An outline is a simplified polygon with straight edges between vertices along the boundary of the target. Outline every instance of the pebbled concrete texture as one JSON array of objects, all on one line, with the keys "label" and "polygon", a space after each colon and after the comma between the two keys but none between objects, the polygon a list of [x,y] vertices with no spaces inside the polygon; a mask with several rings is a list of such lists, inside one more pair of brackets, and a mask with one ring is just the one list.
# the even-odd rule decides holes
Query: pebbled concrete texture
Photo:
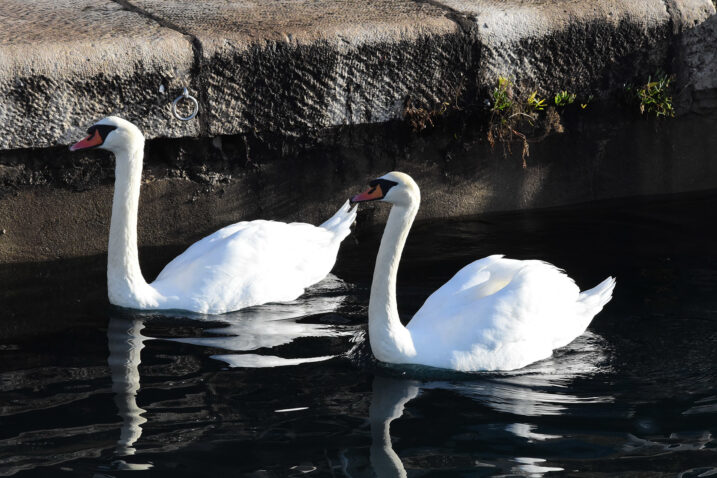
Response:
[{"label": "pebbled concrete texture", "polygon": [[717,14],[698,24],[693,28],[683,33],[680,38],[680,46],[677,51],[678,93],[677,101],[680,111],[691,111],[706,114],[717,109]]},{"label": "pebbled concrete texture", "polygon": [[[615,197],[717,188],[711,152],[717,150],[714,115],[717,110],[717,17],[711,0],[361,0],[2,0],[0,10],[0,263],[62,259],[105,252],[112,190],[113,163],[104,152],[68,153],[65,146],[79,139],[89,125],[105,115],[118,114],[137,123],[148,138],[140,220],[141,246],[184,245],[230,222],[260,218],[322,222],[365,181],[393,169],[403,169],[417,178],[424,192],[420,219],[442,218],[490,211],[554,206]],[[540,90],[543,96],[563,89],[610,98],[625,82],[653,75],[657,68],[678,73],[679,109],[686,114],[674,123],[656,122],[611,109],[566,119],[565,133],[533,144],[524,170],[517,146],[509,157],[487,147],[479,122],[484,100],[499,75],[511,77],[519,88]],[[406,104],[431,109],[447,101],[458,103],[467,119],[459,128],[414,133],[401,121]],[[171,116],[170,103],[186,85],[202,104],[198,118],[184,124]],[[358,227],[382,221],[387,211],[366,206]]]},{"label": "pebbled concrete texture", "polygon": [[[499,75],[511,77],[518,86],[551,94],[564,89],[598,96],[607,95],[627,81],[645,78],[657,69],[674,70],[674,59],[684,52],[677,38],[695,31],[715,11],[711,0],[499,0],[206,0],[6,0],[0,3],[0,150],[69,144],[88,125],[107,114],[119,114],[139,124],[149,138],[278,133],[290,136],[316,135],[321,128],[381,122],[402,118],[406,103],[428,108],[459,98],[463,108],[478,108]],[[197,119],[184,124],[170,116],[170,103],[186,85],[202,104]],[[694,80],[689,68],[680,78],[697,91],[704,82]],[[697,65],[688,50],[681,65]]]},{"label": "pebbled concrete texture", "polygon": [[[11,26],[0,38],[0,100],[5,105],[0,112],[0,149],[68,144],[81,128],[110,113],[118,113],[139,124],[149,137],[204,136],[222,134],[271,131],[295,136],[326,126],[384,121],[401,117],[404,103],[408,98],[429,105],[454,94],[463,84],[464,65],[471,65],[471,39],[437,7],[408,0],[334,1],[142,1],[9,0],[0,4],[0,14]],[[169,105],[182,86],[187,86],[202,104],[198,120],[182,123],[170,117]],[[161,84],[167,93],[158,92]]]},{"label": "pebbled concrete texture", "polygon": [[[171,118],[167,104],[170,92],[176,93],[185,82],[190,82],[194,59],[191,42],[182,34],[162,27],[152,20],[124,10],[120,5],[108,0],[3,0],[0,4],[0,17],[2,24],[0,31],[0,149],[39,147],[70,143],[94,121],[113,113],[132,117],[149,136],[194,136],[200,132],[196,123],[181,123]],[[158,93],[162,84],[167,94]]]},{"label": "pebbled concrete texture", "polygon": [[483,1],[445,0],[448,5],[471,15],[477,25],[477,33],[484,48],[481,60],[481,82],[487,85],[494,84],[499,76],[505,76],[527,89],[537,89],[542,93],[566,90],[582,94],[613,89],[616,85],[664,63],[667,52],[665,41],[669,28],[669,18],[662,0],[630,1],[595,1],[586,6],[586,2],[570,1],[556,2],[510,1],[499,4]]},{"label": "pebbled concrete texture", "polygon": [[447,18],[445,10],[430,4],[406,0],[344,0],[233,2],[191,2],[180,0],[131,0],[142,11],[163,19],[196,38],[201,46],[201,79],[206,97],[204,117],[209,135],[270,131],[290,135],[309,134],[316,129],[340,125],[382,122],[402,117],[404,104],[408,98],[420,104],[435,105],[460,90],[471,65],[473,40],[463,34],[458,24]]},{"label": "pebbled concrete texture", "polygon": [[674,36],[695,26],[714,13],[714,6],[707,0],[642,0],[638,2],[631,0],[510,0],[498,2],[490,0],[441,0],[441,3],[467,16],[476,26],[475,33],[481,46],[480,84],[488,88],[501,76],[507,77],[526,90],[535,90],[548,95],[564,90],[584,95],[606,95],[622,87],[626,82],[643,81],[657,70],[670,71]]}]

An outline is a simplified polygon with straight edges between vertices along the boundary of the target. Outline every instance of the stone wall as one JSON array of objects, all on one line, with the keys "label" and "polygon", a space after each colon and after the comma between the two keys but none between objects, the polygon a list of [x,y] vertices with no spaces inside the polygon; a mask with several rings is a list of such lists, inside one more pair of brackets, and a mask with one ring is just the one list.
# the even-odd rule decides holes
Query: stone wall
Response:
[{"label": "stone wall", "polygon": [[[148,138],[140,215],[141,246],[184,245],[230,222],[257,218],[320,222],[371,178],[397,168],[413,175],[424,190],[420,219],[477,214],[483,211],[547,207],[622,196],[682,192],[717,187],[712,151],[716,151],[717,16],[710,0],[488,1],[343,0],[242,2],[171,0],[6,0],[0,4],[0,39],[0,262],[50,260],[104,253],[106,249],[113,175],[112,157],[102,150],[70,154],[66,146],[82,137],[85,129],[99,118],[116,113],[139,124]],[[486,101],[499,76],[510,77],[521,92],[536,90],[546,97],[562,89],[596,98],[587,110],[568,112],[561,120],[564,132],[530,144],[530,157],[521,158],[519,145],[488,145],[485,139]],[[642,82],[659,69],[676,74],[680,119],[665,121],[649,120],[614,103],[626,82]],[[170,104],[185,86],[199,99],[200,113],[196,119],[185,123],[172,118]],[[424,131],[415,131],[405,116],[408,107],[435,114]],[[358,228],[381,222],[387,211],[368,204],[360,215]]]},{"label": "stone wall", "polygon": [[[673,60],[682,53],[686,56],[680,66],[681,80],[698,91],[715,87],[698,79],[707,75],[704,63],[714,64],[705,36],[715,30],[703,22],[716,11],[710,0],[530,0],[297,0],[226,1],[158,0],[4,0],[0,5],[3,27],[0,40],[0,150],[68,145],[97,119],[115,113],[137,123],[148,137],[207,137],[258,132],[297,136],[336,126],[375,123],[401,118],[407,101],[430,107],[460,95],[465,105],[478,104],[500,75],[508,77],[521,86],[548,94],[561,90],[604,96],[631,80],[643,80],[657,69],[674,70]],[[198,98],[201,110],[196,120],[184,123],[172,118],[169,106],[185,87]],[[684,33],[684,48],[678,46]]]}]

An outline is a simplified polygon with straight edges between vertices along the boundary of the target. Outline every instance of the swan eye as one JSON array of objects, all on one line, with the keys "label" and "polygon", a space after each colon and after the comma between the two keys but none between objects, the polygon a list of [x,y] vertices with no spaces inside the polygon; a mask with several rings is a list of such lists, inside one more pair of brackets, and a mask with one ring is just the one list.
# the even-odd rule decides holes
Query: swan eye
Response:
[{"label": "swan eye", "polygon": [[92,128],[100,133],[99,134],[103,141],[107,138],[108,134],[116,129],[117,129],[117,127],[112,125],[94,125]]}]

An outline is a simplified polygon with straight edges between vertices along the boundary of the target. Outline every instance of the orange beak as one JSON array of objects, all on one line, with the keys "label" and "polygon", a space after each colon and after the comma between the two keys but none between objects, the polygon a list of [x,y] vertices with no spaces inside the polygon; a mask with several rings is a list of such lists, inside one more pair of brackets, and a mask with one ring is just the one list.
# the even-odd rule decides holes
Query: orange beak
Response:
[{"label": "orange beak", "polygon": [[362,193],[355,196],[351,199],[352,203],[369,201],[381,199],[384,197],[384,194],[379,183],[375,187],[371,187],[367,190]]},{"label": "orange beak", "polygon": [[83,150],[101,145],[103,141],[98,130],[95,130],[93,134],[88,136],[70,147],[71,151]]}]

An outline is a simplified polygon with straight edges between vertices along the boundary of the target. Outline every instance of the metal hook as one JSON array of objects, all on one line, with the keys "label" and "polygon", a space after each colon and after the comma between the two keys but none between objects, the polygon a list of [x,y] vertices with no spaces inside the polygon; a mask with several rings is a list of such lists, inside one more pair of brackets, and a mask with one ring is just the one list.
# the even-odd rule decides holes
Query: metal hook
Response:
[{"label": "metal hook", "polygon": [[[196,98],[188,94],[188,89],[185,87],[183,90],[182,95],[176,98],[172,103],[172,112],[174,116],[178,119],[182,121],[188,121],[194,118],[197,114],[199,110],[199,104]],[[193,103],[193,108],[191,114],[188,116],[184,117],[179,114],[177,110],[177,104],[183,100],[187,100]]]}]

